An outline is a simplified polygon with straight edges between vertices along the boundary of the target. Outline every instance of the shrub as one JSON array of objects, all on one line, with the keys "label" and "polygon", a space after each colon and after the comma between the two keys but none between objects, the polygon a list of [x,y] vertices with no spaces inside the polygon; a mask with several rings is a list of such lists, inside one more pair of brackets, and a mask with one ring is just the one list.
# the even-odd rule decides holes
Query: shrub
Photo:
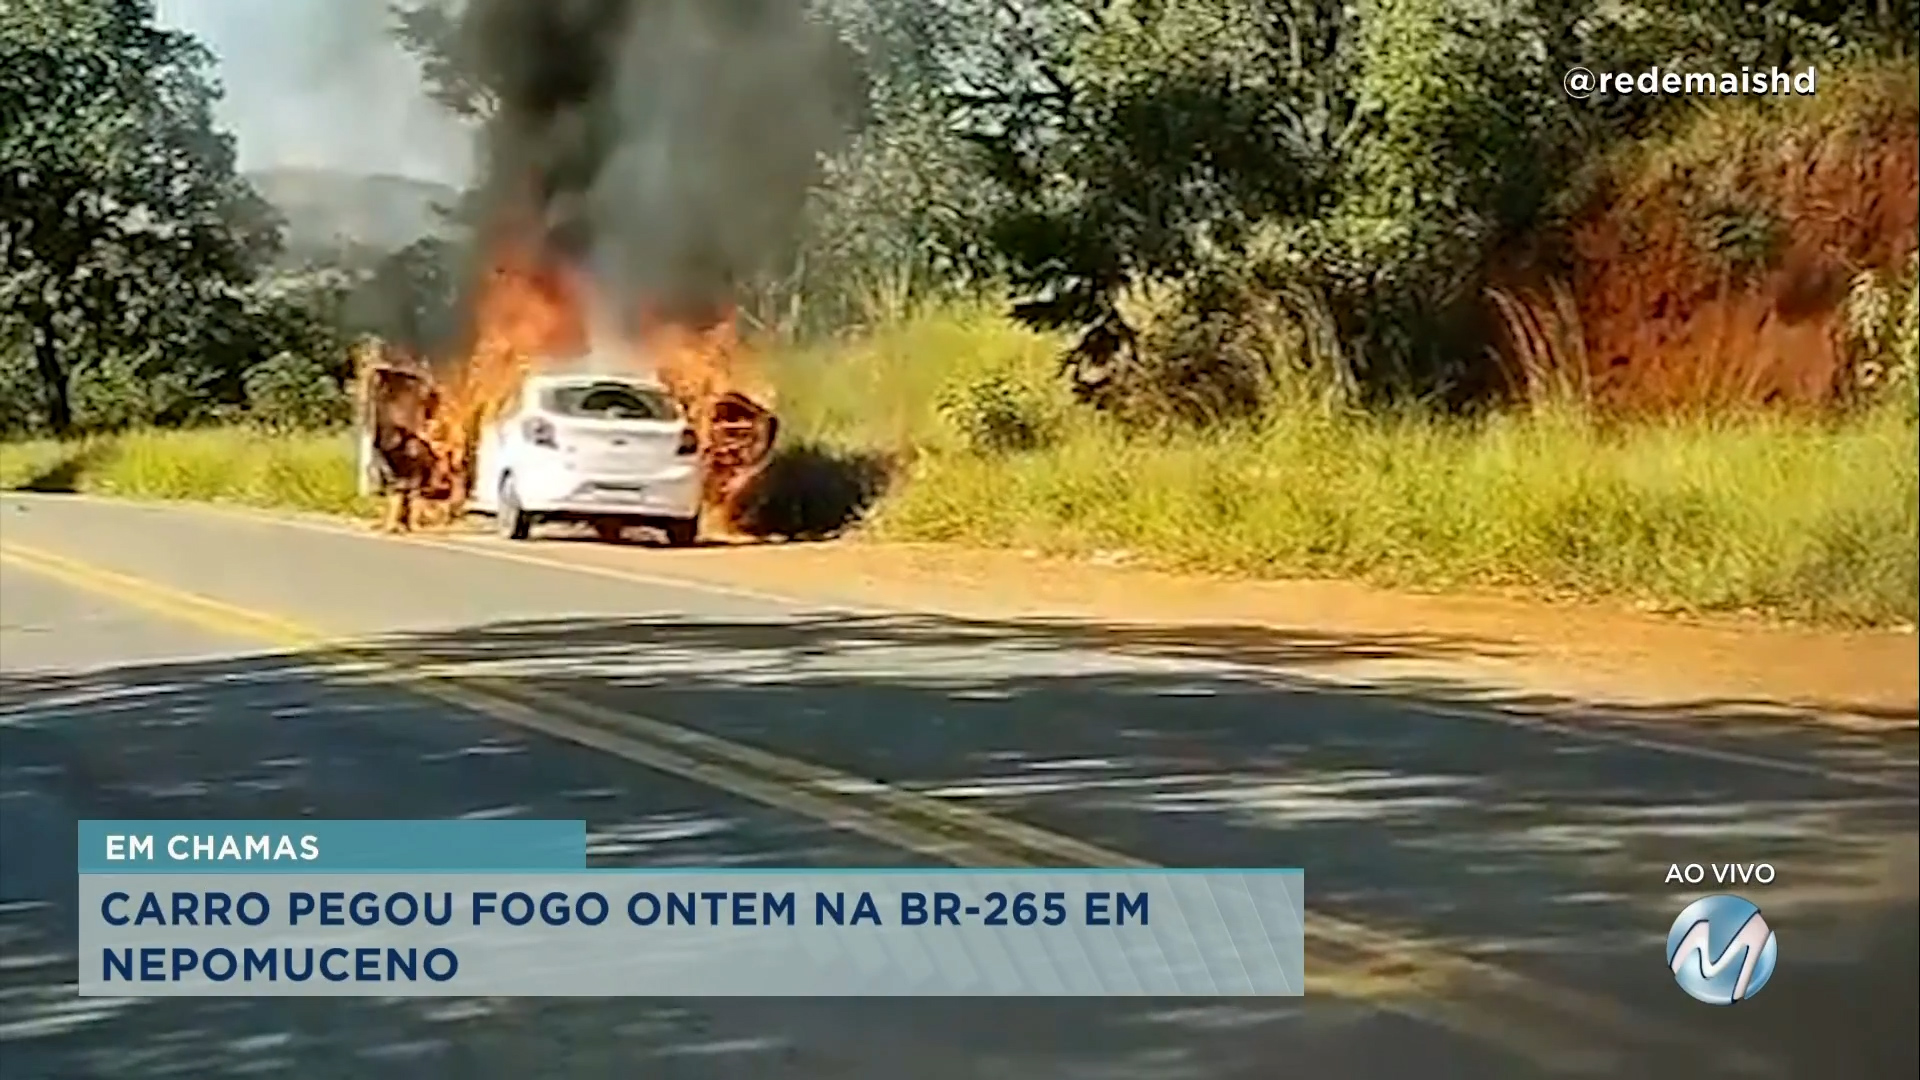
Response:
[{"label": "shrub", "polygon": [[1852,393],[1869,400],[1899,402],[1911,418],[1920,418],[1920,252],[1909,260],[1905,273],[1898,278],[1864,271],[1854,280],[1846,306],[1846,328],[1852,369]]},{"label": "shrub", "polygon": [[154,395],[147,379],[143,378],[133,363],[117,357],[81,366],[71,377],[71,402],[75,428],[83,432],[114,432],[152,423],[156,417]]},{"label": "shrub", "polygon": [[321,365],[309,358],[288,353],[282,353],[251,368],[245,373],[243,384],[250,418],[256,423],[274,430],[303,430],[328,428],[345,423],[351,414],[349,396]]},{"label": "shrub", "polygon": [[43,424],[41,399],[43,391],[30,354],[25,347],[9,348],[4,339],[0,339],[0,438],[30,432]]},{"label": "shrub", "polygon": [[1039,450],[1050,441],[1049,423],[1037,395],[1003,373],[989,373],[951,382],[942,388],[935,406],[939,415],[966,451],[983,456]]}]

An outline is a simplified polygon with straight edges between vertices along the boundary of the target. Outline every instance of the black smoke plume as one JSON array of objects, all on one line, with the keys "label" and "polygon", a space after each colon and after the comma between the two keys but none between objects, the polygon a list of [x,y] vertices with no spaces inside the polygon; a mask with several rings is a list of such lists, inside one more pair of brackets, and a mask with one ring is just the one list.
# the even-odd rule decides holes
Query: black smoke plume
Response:
[{"label": "black smoke plume", "polygon": [[856,125],[865,96],[855,56],[830,30],[810,17],[804,0],[468,0],[461,19],[462,50],[488,91],[482,214],[493,223],[534,228],[546,250],[590,271],[599,293],[706,310],[726,301],[736,282],[779,264],[791,251],[820,161]]}]

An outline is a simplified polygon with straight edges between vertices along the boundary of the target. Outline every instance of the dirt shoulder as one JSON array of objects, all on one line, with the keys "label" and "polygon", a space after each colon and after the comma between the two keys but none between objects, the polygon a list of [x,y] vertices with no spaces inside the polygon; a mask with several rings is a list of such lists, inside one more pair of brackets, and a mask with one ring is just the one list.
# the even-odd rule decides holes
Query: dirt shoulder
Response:
[{"label": "dirt shoulder", "polygon": [[819,544],[754,545],[679,551],[573,543],[542,545],[540,551],[565,560],[823,602],[928,612],[972,620],[1070,620],[1161,652],[1215,654],[1340,677],[1460,682],[1625,706],[1776,707],[1817,711],[1832,721],[1879,730],[1915,728],[1920,684],[1920,644],[1911,632],[1809,630],[1737,620],[1687,620],[1598,603],[1555,603],[1493,595],[1422,595],[1388,591],[1347,582],[1221,580],[1039,557],[1015,552],[850,541]]},{"label": "dirt shoulder", "polygon": [[[714,546],[683,550],[560,539],[527,545],[496,541],[476,526],[421,536],[431,542],[480,543],[503,555],[754,592],[803,601],[986,621],[1047,621],[1068,635],[1138,651],[1217,658],[1363,683],[1433,684],[1511,699],[1617,705],[1643,711],[1646,718],[1742,715],[1783,709],[1861,731],[1920,733],[1920,642],[1911,631],[1851,631],[1783,626],[1746,619],[1688,619],[1599,602],[1554,602],[1497,595],[1415,594],[1341,581],[1248,581],[1168,573],[1000,550],[862,541]],[[336,516],[204,507],[208,510],[366,532],[366,523]]]}]

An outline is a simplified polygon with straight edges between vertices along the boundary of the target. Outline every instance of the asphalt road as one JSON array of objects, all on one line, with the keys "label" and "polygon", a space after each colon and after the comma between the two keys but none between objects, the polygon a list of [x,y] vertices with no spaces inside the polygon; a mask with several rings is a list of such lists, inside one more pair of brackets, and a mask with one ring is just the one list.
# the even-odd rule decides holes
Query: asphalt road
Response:
[{"label": "asphalt road", "polygon": [[[1200,655],[1143,655],[1120,628],[965,623],[909,613],[847,612],[569,566],[571,545],[391,539],[224,514],[53,497],[7,498],[0,501],[0,1067],[5,1078],[219,1076],[995,1078],[1516,1078],[1537,1076],[1898,1078],[1916,1075],[1916,801],[1914,742],[1841,735],[1813,724],[1581,718],[1552,727],[1391,687],[1366,691],[1316,682],[1313,656],[1273,653],[1257,666]],[[74,821],[91,817],[585,817],[597,864],[901,866],[936,862],[909,821],[958,806],[987,816],[971,859],[1306,867],[1310,922],[1307,998],[1269,1001],[92,1001],[74,996]],[[1730,1010],[1692,1003],[1662,968],[1666,926],[1697,890],[1665,883],[1669,863],[1771,862],[1778,883],[1748,890],[1781,937],[1780,968],[1764,994]],[[272,650],[311,634],[374,639],[359,655],[452,678],[495,679],[530,697],[515,709],[477,709],[344,675],[323,655]],[[840,809],[780,793],[740,745],[868,783]],[[657,755],[665,724],[714,736],[720,780],[693,781]]]}]

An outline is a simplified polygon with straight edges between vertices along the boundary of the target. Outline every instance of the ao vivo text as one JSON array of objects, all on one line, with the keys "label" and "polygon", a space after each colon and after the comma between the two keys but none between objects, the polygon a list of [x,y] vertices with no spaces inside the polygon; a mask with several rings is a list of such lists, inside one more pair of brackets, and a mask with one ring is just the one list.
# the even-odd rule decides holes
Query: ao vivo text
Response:
[{"label": "ao vivo text", "polygon": [[1665,879],[1666,884],[1701,884],[1709,881],[1719,885],[1773,884],[1775,880],[1775,869],[1771,863],[1719,863],[1701,864],[1697,863],[1679,864],[1670,864]]}]

